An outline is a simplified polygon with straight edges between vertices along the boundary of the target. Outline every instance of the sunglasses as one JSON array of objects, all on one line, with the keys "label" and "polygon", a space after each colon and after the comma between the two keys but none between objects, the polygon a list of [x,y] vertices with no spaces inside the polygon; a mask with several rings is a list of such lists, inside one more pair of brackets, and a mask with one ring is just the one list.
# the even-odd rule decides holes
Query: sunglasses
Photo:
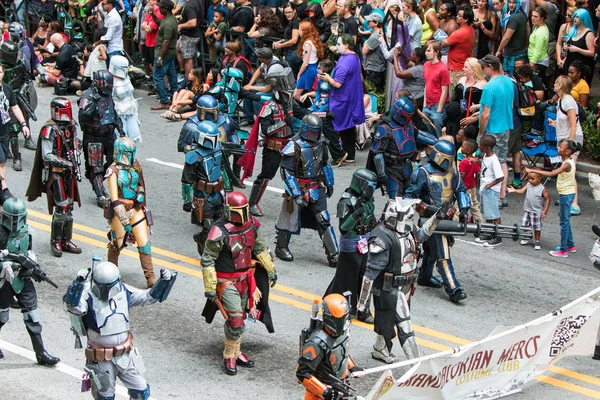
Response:
[{"label": "sunglasses", "polygon": [[572,18],[573,16],[573,14],[566,14],[566,18]]}]

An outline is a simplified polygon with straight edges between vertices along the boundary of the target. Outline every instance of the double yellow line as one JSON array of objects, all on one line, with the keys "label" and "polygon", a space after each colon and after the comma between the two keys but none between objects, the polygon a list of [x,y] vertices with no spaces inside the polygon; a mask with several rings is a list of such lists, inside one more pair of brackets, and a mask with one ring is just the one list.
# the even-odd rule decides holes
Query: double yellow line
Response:
[{"label": "double yellow line", "polygon": [[[153,263],[159,266],[167,268],[202,279],[202,273],[200,269],[200,260],[153,246]],[[310,312],[314,300],[320,300],[321,296],[306,292],[290,287],[282,285],[278,283],[270,295],[271,300]],[[438,351],[450,350],[451,346],[423,339],[420,335],[424,335],[457,345],[468,345],[469,340],[417,325],[413,325],[414,331],[418,334],[417,341],[419,345]],[[535,379],[541,382],[575,393],[600,400],[600,391],[594,390],[546,375],[541,375]],[[105,250],[107,244],[106,237],[106,232],[79,224],[74,224],[74,229],[81,233],[102,238],[102,240],[98,240],[91,237],[75,233],[72,237],[78,242],[82,242]],[[570,370],[554,366],[547,370],[554,374],[591,385],[600,387],[600,379],[595,377],[583,374]],[[29,209],[29,225],[35,228],[49,232],[51,216]],[[120,254],[137,259],[139,258],[137,251],[125,249]],[[362,328],[372,330],[372,326],[353,319],[352,324]],[[158,255],[187,264],[189,267],[171,262],[158,257]],[[32,220],[31,216],[41,221]]]}]

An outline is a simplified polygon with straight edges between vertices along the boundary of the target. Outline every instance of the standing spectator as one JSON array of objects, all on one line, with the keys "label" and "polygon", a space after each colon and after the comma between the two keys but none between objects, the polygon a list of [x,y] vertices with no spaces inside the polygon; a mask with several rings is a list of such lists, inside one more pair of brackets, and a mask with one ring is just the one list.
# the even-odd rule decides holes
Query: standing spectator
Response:
[{"label": "standing spectator", "polygon": [[199,0],[186,0],[185,4],[181,13],[181,18],[177,28],[179,33],[179,38],[176,45],[176,55],[180,70],[184,72],[184,77],[187,77],[193,67],[194,62],[193,58],[196,52],[196,48],[201,35],[200,28],[200,21],[204,21],[203,8]]},{"label": "standing spectator", "polygon": [[483,74],[482,68],[477,59],[471,57],[464,62],[463,71],[463,75],[458,82],[451,101],[460,103],[461,115],[460,126],[466,126],[471,125],[478,126],[478,112],[481,97],[484,89],[487,82]]},{"label": "standing spectator", "polygon": [[221,0],[212,0],[212,2],[207,8],[206,16],[206,20],[209,24],[213,22],[215,10],[221,10],[224,14],[223,13],[226,21],[228,14],[227,8],[223,5]]},{"label": "standing spectator", "polygon": [[337,14],[339,18],[339,21],[337,29],[337,34],[338,38],[346,34],[350,35],[353,39],[353,43],[349,50],[353,50],[357,47],[358,29],[358,25],[356,19],[354,15],[353,0],[337,0]]},{"label": "standing spectator", "polygon": [[[155,47],[154,58],[154,73],[153,77],[159,96],[159,102],[150,108],[153,110],[165,110],[170,108],[170,98],[177,87],[177,75],[175,66],[176,56],[176,48],[178,25],[175,16],[172,14],[173,4],[171,0],[161,0],[159,6],[160,12],[165,18],[161,20],[153,13],[154,22],[159,25]],[[166,75],[169,80],[169,91],[167,91],[164,79]]]},{"label": "standing spectator", "polygon": [[462,75],[465,62],[472,55],[473,49],[473,45],[475,38],[475,33],[472,26],[474,15],[473,11],[469,8],[458,11],[456,20],[460,28],[453,32],[448,38],[443,40],[441,45],[445,47],[450,47],[448,53],[448,67],[450,71],[451,89],[453,90]]},{"label": "standing spectator", "polygon": [[472,215],[472,222],[483,222],[483,218],[481,214],[480,207],[479,196],[477,192],[477,184],[481,170],[479,159],[473,156],[477,149],[477,142],[472,139],[465,139],[461,146],[462,154],[464,154],[464,158],[459,163],[459,172],[471,201],[470,211]]},{"label": "standing spectator", "polygon": [[265,47],[272,48],[273,41],[269,41],[262,39],[265,37],[282,37],[282,29],[280,19],[270,7],[261,7],[258,16],[254,19],[254,23],[247,36],[252,39],[256,39],[256,48],[260,48]]},{"label": "standing spectator", "polygon": [[456,11],[456,7],[451,3],[444,3],[440,5],[438,12],[439,25],[439,29],[444,32],[447,36],[451,35],[451,34],[460,27],[454,18]]},{"label": "standing spectator", "polygon": [[421,46],[424,46],[428,40],[432,39],[434,32],[439,29],[439,23],[435,8],[435,3],[431,0],[421,0],[419,4],[423,11],[423,22],[422,29]]},{"label": "standing spectator", "polygon": [[529,27],[527,15],[521,9],[520,0],[508,0],[501,21],[501,25],[504,33],[501,41],[496,53],[497,58],[504,55],[503,64],[504,72],[511,75],[514,74],[514,62],[516,58],[527,55],[527,38],[529,35]]},{"label": "standing spectator", "polygon": [[[425,49],[421,47],[414,50],[409,60],[404,53],[397,46],[394,50],[395,54],[393,58],[394,72],[396,77],[402,80],[403,86],[403,90],[410,92],[415,107],[418,111],[423,109],[423,99],[425,87],[425,81],[423,77],[423,64],[426,60]],[[422,124],[422,120],[418,112],[413,115],[413,122],[418,129],[423,130],[428,130]],[[399,58],[403,58],[407,68],[405,69],[401,68]]]},{"label": "standing spectator", "polygon": [[225,20],[226,13],[220,9],[214,11],[213,20],[209,24],[205,33],[205,37],[209,51],[209,58],[211,63],[219,62],[222,58],[225,47],[226,46],[225,31],[228,30],[228,26]]},{"label": "standing spectator", "polygon": [[[156,42],[156,39],[160,22],[164,17],[160,12],[158,5],[158,0],[148,0],[147,7],[147,14],[142,24],[142,28],[146,33],[146,39],[145,44],[143,47],[143,56],[146,67],[146,74],[153,74],[154,66],[154,54]],[[155,22],[153,15],[154,14],[159,22]]]},{"label": "standing spectator", "polygon": [[441,136],[445,117],[445,106],[449,98],[449,94],[450,76],[448,68],[444,63],[440,61],[441,53],[441,45],[436,42],[430,42],[427,47],[425,53],[428,61],[424,64],[423,76],[425,80],[424,101],[424,106],[423,113],[434,123],[436,136]]},{"label": "standing spectator", "polygon": [[[238,4],[237,5],[230,18],[229,25],[232,31],[245,33],[249,32],[253,25],[255,16],[253,8],[251,6],[250,0],[239,0],[237,3],[228,3],[228,7],[233,10],[234,4]],[[255,44],[253,38],[243,42],[244,53],[248,59],[253,53],[251,45]]]},{"label": "standing spectator", "polygon": [[66,43],[60,33],[53,33],[50,39],[51,42],[58,54],[56,58],[56,64],[53,66],[49,65],[45,67],[48,78],[48,84],[53,85],[62,77],[73,79],[77,78],[79,69],[79,65],[75,59],[76,53],[72,46]]},{"label": "standing spectator", "polygon": [[476,54],[476,58],[480,59],[493,51],[494,47],[498,45],[500,40],[500,32],[498,18],[491,5],[485,0],[478,0],[477,4],[478,8],[474,11],[475,17],[473,25],[476,30],[477,37]]},{"label": "standing spectator", "polygon": [[263,8],[267,8],[271,10],[275,14],[279,8],[281,4],[281,0],[258,0],[258,4],[257,4],[259,9]]},{"label": "standing spectator", "polygon": [[123,43],[123,23],[118,11],[115,8],[118,0],[102,0],[102,9],[106,14],[104,21],[104,26],[106,30],[106,34],[101,37],[100,40],[95,43],[95,45],[102,44],[100,43],[107,45],[107,54],[108,56],[107,63],[110,63],[110,57],[114,55],[122,55],[124,50]]},{"label": "standing spectator", "polygon": [[564,74],[565,72],[564,65],[566,61],[567,53],[566,47],[567,41],[567,37],[573,28],[574,24],[573,19],[573,15],[577,10],[577,6],[568,6],[565,16],[565,22],[560,26],[559,31],[557,35],[556,47],[557,75]]},{"label": "standing spectator", "polygon": [[[567,38],[565,49],[567,54],[564,64],[565,71],[568,71],[570,64],[576,60],[580,60],[593,72],[595,64],[595,55],[594,32],[590,15],[585,9],[578,9],[573,15],[574,24],[566,37]],[[592,75],[585,80],[591,85]]]},{"label": "standing spectator", "polygon": [[545,79],[547,69],[549,65],[548,49],[549,37],[549,30],[545,22],[547,13],[544,9],[538,7],[532,11],[531,18],[533,29],[529,38],[528,58],[537,75],[543,80]]},{"label": "standing spectator", "polygon": [[575,60],[569,67],[567,75],[572,82],[573,83],[573,87],[570,93],[574,100],[578,103],[583,107],[588,107],[589,103],[590,89],[588,84],[585,79],[590,74],[585,65],[579,60]]},{"label": "standing spectator", "polygon": [[[480,141],[479,150],[483,154],[480,183],[481,205],[482,213],[487,223],[501,223],[500,211],[498,206],[499,202],[499,194],[501,190],[501,184],[504,179],[504,172],[496,154],[494,154],[494,148],[496,144],[496,140],[493,135],[485,134]],[[481,237],[476,239],[476,242],[483,243],[487,247],[495,247],[502,244],[502,237]]]},{"label": "standing spectator", "polygon": [[330,98],[330,112],[334,114],[333,126],[342,141],[342,146],[347,155],[344,162],[355,163],[355,150],[356,126],[365,122],[365,115],[362,86],[360,62],[359,56],[350,49],[354,44],[352,36],[345,34],[337,39],[337,52],[341,55],[334,70],[333,77],[325,74],[319,74],[319,79],[326,81],[331,85]]},{"label": "standing spectator", "polygon": [[402,8],[401,8],[405,18],[405,23],[407,24],[409,32],[411,49],[415,49],[421,46],[421,39],[423,31],[422,28],[422,22],[421,18],[417,13],[419,10],[419,6],[415,0],[406,0],[402,2]]},{"label": "standing spectator", "polygon": [[300,36],[299,29],[300,20],[297,14],[297,7],[294,3],[290,2],[285,7],[283,11],[286,21],[284,31],[284,36],[283,40],[273,43],[273,49],[282,49],[285,59],[292,69],[295,75],[298,75],[302,62],[301,58],[297,56],[297,47]]},{"label": "standing spectator", "polygon": [[[558,30],[558,23],[560,11],[559,6],[555,0],[533,0],[536,6],[542,9],[546,12],[545,23],[547,25],[549,32],[549,37],[550,47],[555,46],[557,38],[556,34]],[[551,56],[555,49],[551,48],[551,52],[547,55]]]},{"label": "standing spectator", "polygon": [[484,88],[480,104],[479,135],[489,134],[494,137],[496,146],[495,152],[501,165],[504,178],[500,192],[500,200],[505,198],[508,175],[508,168],[506,163],[510,130],[514,128],[513,115],[514,92],[515,86],[510,78],[503,74],[501,68],[502,66],[498,57],[492,55],[488,55],[479,61],[482,67],[484,75],[489,80]]},{"label": "standing spectator", "polygon": [[[595,13],[595,1],[593,0],[577,0],[577,4],[580,10],[584,10],[587,11],[587,12],[590,17],[594,15]],[[598,27],[598,21],[590,20],[593,31],[596,32]]]},{"label": "standing spectator", "polygon": [[317,31],[313,24],[309,21],[304,21],[299,24],[300,32],[300,42],[297,50],[298,56],[302,57],[303,62],[297,77],[296,87],[293,96],[297,102],[301,102],[301,98],[304,93],[312,89],[317,77],[317,64],[320,58],[324,57],[324,50]]},{"label": "standing spectator", "polygon": [[365,77],[367,81],[373,84],[377,93],[383,93],[385,88],[385,84],[387,63],[380,47],[379,37],[383,35],[382,27],[383,25],[383,19],[379,13],[373,13],[365,18],[368,22],[369,28],[373,29],[373,32],[362,48],[362,53],[364,57],[364,62],[363,66],[365,71]]}]

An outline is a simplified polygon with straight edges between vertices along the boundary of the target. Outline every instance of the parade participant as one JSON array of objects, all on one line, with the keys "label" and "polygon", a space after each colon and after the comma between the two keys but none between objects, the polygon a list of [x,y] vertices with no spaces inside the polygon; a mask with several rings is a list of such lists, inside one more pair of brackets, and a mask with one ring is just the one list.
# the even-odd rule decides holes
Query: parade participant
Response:
[{"label": "parade participant", "polygon": [[[130,324],[130,307],[135,306],[143,306],[166,301],[178,274],[161,268],[160,278],[151,289],[141,290],[122,282],[118,267],[110,262],[104,261],[93,264],[92,268],[80,270],[77,277],[69,287],[63,299],[71,318],[72,330],[76,336],[76,348],[81,348],[80,336],[87,336],[87,345],[85,349],[86,364],[84,368],[88,375],[84,379],[84,385],[91,387],[94,400],[115,400],[116,379],[119,378],[128,391],[129,399],[150,399],[150,387],[143,375],[141,354],[134,345]],[[94,257],[95,262],[101,258]]]},{"label": "parade participant", "polygon": [[375,173],[367,169],[362,168],[355,171],[352,176],[349,187],[345,190],[337,204],[337,215],[339,219],[340,243],[340,250],[336,273],[325,294],[336,293],[342,294],[349,290],[352,294],[350,300],[351,312],[358,320],[372,324],[374,320],[367,305],[365,312],[357,312],[357,301],[366,267],[368,252],[368,240],[372,230],[377,225],[378,221],[374,214],[374,200],[373,196],[377,182],[377,177]]},{"label": "parade participant", "polygon": [[63,252],[79,254],[83,251],[71,241],[73,228],[73,217],[72,213],[74,201],[81,207],[78,184],[81,180],[79,156],[79,143],[76,124],[72,117],[72,111],[71,102],[65,97],[54,97],[50,103],[51,117],[41,128],[36,154],[29,185],[26,194],[28,201],[33,201],[44,193],[46,193],[49,214],[52,214],[50,241],[52,253],[56,257],[61,257]]},{"label": "parade participant", "polygon": [[[200,226],[200,231],[194,235],[194,240],[197,244],[199,255],[203,254],[204,245],[210,229],[213,224],[223,213],[223,190],[229,191],[230,187],[229,178],[223,168],[223,153],[220,142],[218,141],[219,131],[216,125],[209,121],[203,121],[199,123],[186,125],[190,136],[195,138],[195,143],[187,153],[181,180],[184,193],[183,197],[184,203],[191,201],[191,223]],[[192,187],[192,192],[185,192],[188,187]]]},{"label": "parade participant", "polygon": [[84,91],[78,102],[79,108],[79,121],[83,134],[83,145],[85,161],[85,176],[90,182],[97,198],[98,207],[104,207],[105,199],[108,198],[103,182],[106,169],[113,163],[113,146],[115,129],[122,131],[121,122],[116,113],[112,95],[113,89],[113,76],[106,70],[94,71],[92,86]]},{"label": "parade participant", "polygon": [[108,261],[118,266],[118,261],[121,250],[130,242],[137,244],[141,267],[149,289],[156,283],[151,252],[151,243],[149,238],[150,228],[153,224],[152,214],[146,207],[146,192],[142,168],[136,157],[136,143],[132,139],[122,136],[114,141],[114,161],[107,169],[105,177],[107,181],[110,203],[105,205],[105,216],[109,221],[111,230],[109,234],[110,241],[108,245]]},{"label": "parade participant", "polygon": [[[33,270],[18,262],[8,260],[8,254],[26,255],[34,264],[38,264],[32,248],[31,234],[26,220],[27,212],[25,204],[22,200],[13,197],[5,200],[0,216],[0,265],[0,329],[9,321],[9,306],[15,296],[23,316],[24,323],[31,340],[38,365],[55,365],[61,360],[47,353],[41,335],[42,329],[37,311],[37,293],[32,279],[36,279]],[[4,357],[0,349],[0,359]]]},{"label": "parade participant", "polygon": [[[466,220],[470,206],[470,200],[454,161],[455,148],[453,143],[446,140],[439,140],[430,150],[428,156],[429,160],[412,173],[410,184],[403,195],[407,198],[420,199],[428,205],[438,208],[445,202],[457,200],[461,223]],[[417,283],[425,286],[440,287],[439,282],[432,277],[434,263],[443,280],[444,287],[452,302],[457,303],[467,297],[461,285],[456,278],[450,254],[450,247],[454,244],[453,236],[435,233],[424,244],[424,256]]]},{"label": "parade participant", "polygon": [[375,331],[378,335],[371,354],[373,358],[388,363],[396,362],[396,358],[391,352],[393,339],[396,335],[396,327],[399,341],[407,359],[417,358],[420,354],[415,339],[410,316],[410,301],[415,289],[415,283],[417,278],[418,258],[420,251],[419,245],[430,237],[442,218],[446,218],[451,205],[450,201],[443,203],[439,210],[420,229],[418,225],[419,215],[416,210],[419,199],[409,199],[396,198],[388,200],[384,209],[381,222],[371,233],[369,240],[369,251],[366,271],[364,275],[357,307],[359,311],[368,311],[367,306],[372,292],[374,298],[375,314]]},{"label": "parade participant", "polygon": [[244,148],[250,153],[245,154],[238,162],[244,170],[242,182],[246,177],[251,176],[256,152],[256,147],[262,143],[263,147],[261,171],[254,182],[249,199],[252,216],[262,216],[263,212],[258,205],[268,185],[269,181],[273,179],[279,167],[282,157],[281,152],[293,135],[292,127],[293,123],[291,100],[292,85],[294,78],[291,68],[285,68],[282,73],[275,73],[268,76],[267,81],[272,88],[273,92],[272,98],[264,103],[253,126],[250,136]]},{"label": "parade participant", "polygon": [[293,261],[293,255],[288,247],[292,234],[299,234],[302,228],[317,229],[322,240],[330,267],[336,267],[339,250],[334,229],[330,223],[330,216],[327,210],[327,199],[333,194],[334,184],[333,170],[328,161],[328,151],[326,143],[321,139],[322,123],[320,118],[313,114],[309,114],[302,119],[299,136],[295,139],[289,141],[281,151],[281,174],[286,193],[280,213],[275,225],[277,232],[277,237],[275,255],[283,261]]},{"label": "parade participant", "polygon": [[138,118],[138,103],[134,96],[134,88],[131,82],[128,74],[129,68],[129,61],[124,57],[119,55],[115,55],[110,57],[109,71],[113,76],[114,81],[113,86],[113,98],[115,106],[115,110],[122,122],[123,129],[128,137],[137,142],[141,142],[140,122]]},{"label": "parade participant", "polygon": [[319,399],[334,400],[350,395],[349,391],[350,387],[346,383],[351,372],[356,372],[364,370],[357,365],[349,354],[350,305],[345,297],[340,294],[334,293],[325,296],[322,302],[322,319],[318,318],[318,309],[313,309],[313,313],[310,328],[303,330],[300,341],[301,348],[296,371],[296,377],[306,390],[304,400],[315,400]]},{"label": "parade participant", "polygon": [[224,215],[216,221],[209,231],[201,261],[206,297],[217,304],[226,319],[224,327],[225,336],[223,362],[225,372],[229,375],[237,375],[237,366],[252,368],[256,364],[241,352],[241,342],[245,327],[244,322],[248,314],[255,319],[260,319],[257,304],[260,296],[254,272],[250,271],[254,258],[266,272],[271,287],[275,285],[277,278],[275,266],[260,229],[260,223],[250,214],[248,202],[245,195],[239,192],[227,193]]}]

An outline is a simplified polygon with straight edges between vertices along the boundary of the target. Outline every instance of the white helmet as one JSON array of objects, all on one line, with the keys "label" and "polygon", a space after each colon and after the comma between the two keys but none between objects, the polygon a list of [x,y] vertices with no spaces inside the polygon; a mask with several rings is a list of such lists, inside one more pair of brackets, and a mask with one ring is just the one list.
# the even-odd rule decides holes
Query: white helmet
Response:
[{"label": "white helmet", "polygon": [[121,56],[113,56],[110,60],[109,71],[112,75],[124,79],[128,77],[129,61],[125,57]]},{"label": "white helmet", "polygon": [[397,198],[391,199],[385,205],[382,217],[385,225],[389,228],[394,230],[399,233],[407,233],[414,230],[419,217],[416,211],[416,205],[420,203],[421,199],[404,199],[398,196]]},{"label": "white helmet", "polygon": [[114,264],[108,261],[104,261],[94,265],[92,270],[91,279],[91,291],[98,299],[106,301],[116,296],[121,290],[121,286],[120,273],[118,267]]}]

